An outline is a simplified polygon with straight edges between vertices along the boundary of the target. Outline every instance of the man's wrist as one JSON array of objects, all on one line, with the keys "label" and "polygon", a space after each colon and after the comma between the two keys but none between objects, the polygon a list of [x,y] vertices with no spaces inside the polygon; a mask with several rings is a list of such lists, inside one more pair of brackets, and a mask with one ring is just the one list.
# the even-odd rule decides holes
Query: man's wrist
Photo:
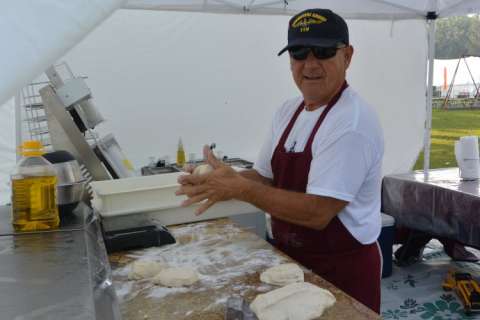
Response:
[{"label": "man's wrist", "polygon": [[242,180],[240,190],[238,197],[238,200],[247,202],[251,202],[252,201],[253,191],[255,188],[255,184],[258,184],[254,181],[247,178],[243,177],[242,176]]}]

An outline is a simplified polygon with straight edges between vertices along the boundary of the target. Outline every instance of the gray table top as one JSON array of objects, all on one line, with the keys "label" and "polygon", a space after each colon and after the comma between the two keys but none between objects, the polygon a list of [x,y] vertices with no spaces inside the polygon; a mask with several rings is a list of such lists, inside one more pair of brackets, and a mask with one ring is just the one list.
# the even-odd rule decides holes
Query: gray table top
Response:
[{"label": "gray table top", "polygon": [[87,206],[81,205],[69,219],[64,219],[62,228],[53,231],[34,233],[14,233],[11,227],[10,218],[10,206],[0,206],[0,277],[0,307],[2,319],[120,319],[115,292],[111,283],[111,273],[98,223]]},{"label": "gray table top", "polygon": [[382,185],[382,211],[393,216],[397,224],[413,229],[426,232],[434,235],[452,238],[471,246],[480,247],[480,185],[478,180],[466,181],[459,179],[458,168],[433,169],[426,175],[420,171],[403,174],[388,175],[384,177]]},{"label": "gray table top", "polygon": [[[42,231],[32,232],[36,234],[43,233],[60,232],[80,230],[84,230],[85,222],[87,218],[90,211],[86,205],[81,204],[73,213],[67,216],[61,218],[61,223],[59,228],[51,231]],[[16,232],[13,227],[11,221],[11,212],[12,208],[10,204],[5,206],[0,206],[0,236],[20,234],[24,235],[27,232]]]},{"label": "gray table top", "polygon": [[456,191],[474,196],[480,196],[480,180],[462,180],[459,176],[459,168],[444,168],[442,169],[433,169],[428,172],[428,174],[424,174],[423,171],[415,171],[410,173],[390,175],[385,177],[389,179],[398,179],[432,185],[454,191]]}]

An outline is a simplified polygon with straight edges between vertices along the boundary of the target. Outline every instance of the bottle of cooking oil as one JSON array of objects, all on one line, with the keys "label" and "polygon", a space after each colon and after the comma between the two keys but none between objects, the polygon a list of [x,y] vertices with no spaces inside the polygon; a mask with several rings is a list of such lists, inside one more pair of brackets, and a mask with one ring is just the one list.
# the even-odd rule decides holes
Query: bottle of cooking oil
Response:
[{"label": "bottle of cooking oil", "polygon": [[185,163],[186,160],[184,147],[183,146],[182,140],[180,137],[178,144],[177,152],[177,156],[176,163],[178,167],[183,167]]},{"label": "bottle of cooking oil", "polygon": [[38,141],[30,140],[32,141],[24,141],[21,147],[21,152],[22,158],[18,163],[14,172],[11,176],[12,188],[12,223],[16,231],[28,231],[47,230],[57,228],[59,224],[59,215],[56,203],[56,189],[57,179],[55,170],[51,163],[41,156],[44,153],[42,144]]}]

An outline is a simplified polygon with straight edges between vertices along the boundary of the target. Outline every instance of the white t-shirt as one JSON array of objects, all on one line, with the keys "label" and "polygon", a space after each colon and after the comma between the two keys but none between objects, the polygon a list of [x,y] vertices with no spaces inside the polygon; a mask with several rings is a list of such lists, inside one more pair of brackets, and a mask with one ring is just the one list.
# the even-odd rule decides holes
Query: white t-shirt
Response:
[{"label": "white t-shirt", "polygon": [[[381,197],[381,169],[384,146],[382,129],[374,110],[349,86],[342,94],[336,105],[332,108],[315,135],[312,146],[312,157],[306,193],[316,195],[330,197],[349,202],[347,206],[338,214],[339,219],[354,237],[363,244],[369,244],[377,241],[381,228],[381,217],[380,213]],[[254,169],[263,176],[272,179],[273,175],[271,165],[272,155],[285,129],[303,99],[299,97],[288,101],[276,112],[269,132],[257,160],[254,165]],[[303,110],[297,119],[285,143],[286,150],[303,151],[312,130],[325,106],[312,111]]]}]

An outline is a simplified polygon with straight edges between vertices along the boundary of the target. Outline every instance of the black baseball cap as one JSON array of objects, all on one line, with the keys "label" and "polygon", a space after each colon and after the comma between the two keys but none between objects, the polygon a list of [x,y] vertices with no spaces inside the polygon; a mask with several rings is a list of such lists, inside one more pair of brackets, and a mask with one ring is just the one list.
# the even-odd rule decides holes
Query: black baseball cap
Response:
[{"label": "black baseball cap", "polygon": [[336,47],[341,44],[349,45],[349,36],[348,27],[344,19],[330,10],[326,9],[307,9],[292,17],[289,22],[288,35],[288,45],[281,50],[278,54],[279,56],[292,47],[301,46]]}]

